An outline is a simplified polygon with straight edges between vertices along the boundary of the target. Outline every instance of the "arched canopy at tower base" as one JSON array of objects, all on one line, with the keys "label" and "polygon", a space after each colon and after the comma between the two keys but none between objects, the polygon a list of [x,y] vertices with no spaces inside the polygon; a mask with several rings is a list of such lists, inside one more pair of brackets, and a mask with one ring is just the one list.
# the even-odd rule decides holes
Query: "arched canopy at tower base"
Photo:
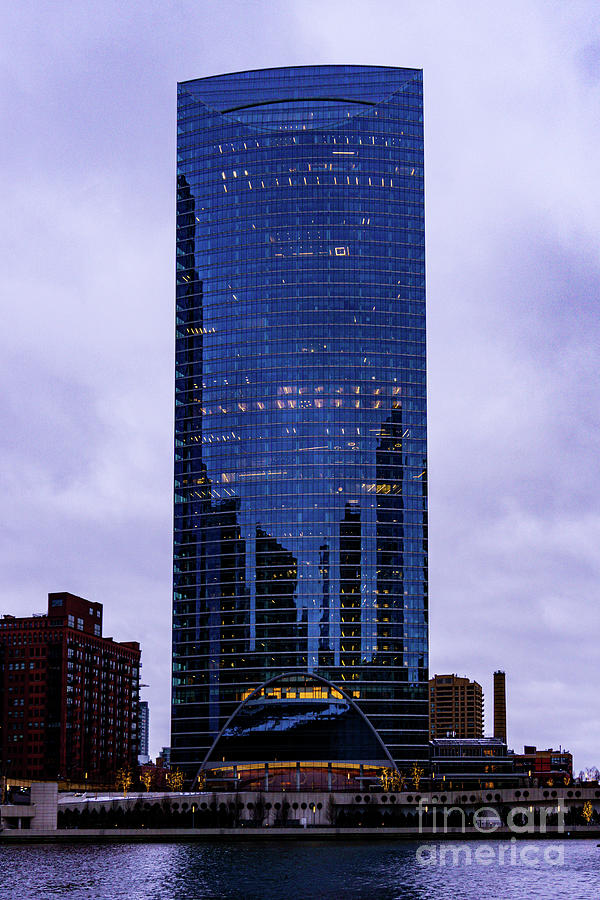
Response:
[{"label": "arched canopy at tower base", "polygon": [[200,778],[205,781],[233,781],[238,789],[250,789],[259,781],[262,789],[299,789],[299,782],[308,789],[342,789],[334,786],[376,777],[381,768],[395,768],[395,764],[382,741],[358,706],[341,690],[320,676],[310,673],[286,673],[273,678],[251,692],[226,723],[208,753],[200,769]]}]

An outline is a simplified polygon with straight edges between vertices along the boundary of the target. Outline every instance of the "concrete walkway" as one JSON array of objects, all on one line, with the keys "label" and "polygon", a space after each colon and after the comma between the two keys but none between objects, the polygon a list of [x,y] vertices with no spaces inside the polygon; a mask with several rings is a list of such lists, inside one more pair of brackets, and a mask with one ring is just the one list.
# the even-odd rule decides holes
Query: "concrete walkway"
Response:
[{"label": "concrete walkway", "polygon": [[600,827],[596,825],[586,826],[568,826],[562,831],[555,826],[547,826],[545,833],[535,832],[518,833],[506,827],[485,830],[452,828],[434,830],[425,827],[420,831],[410,828],[337,828],[322,826],[303,828],[282,827],[203,829],[126,829],[122,828],[102,829],[61,829],[52,831],[4,830],[0,833],[0,844],[65,843],[161,842],[242,841],[269,841],[290,840],[294,841],[351,840],[396,840],[427,841],[456,840],[539,839],[545,839],[600,838]]}]

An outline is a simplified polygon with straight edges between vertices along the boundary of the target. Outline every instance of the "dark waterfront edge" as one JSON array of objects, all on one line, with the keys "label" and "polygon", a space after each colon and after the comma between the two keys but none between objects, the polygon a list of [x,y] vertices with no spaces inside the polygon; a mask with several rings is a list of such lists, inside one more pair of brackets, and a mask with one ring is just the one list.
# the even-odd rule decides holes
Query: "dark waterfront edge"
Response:
[{"label": "dark waterfront edge", "polygon": [[506,827],[485,830],[453,828],[433,830],[429,828],[419,831],[403,828],[333,828],[329,827],[291,828],[177,829],[103,829],[57,830],[44,832],[6,831],[0,834],[0,845],[48,843],[74,844],[81,843],[157,843],[220,841],[246,842],[267,841],[363,841],[396,840],[414,842],[451,840],[458,841],[513,839],[522,840],[546,839],[559,840],[582,839],[600,839],[600,828],[596,826],[572,826],[564,830],[549,826],[545,831],[518,832]]}]

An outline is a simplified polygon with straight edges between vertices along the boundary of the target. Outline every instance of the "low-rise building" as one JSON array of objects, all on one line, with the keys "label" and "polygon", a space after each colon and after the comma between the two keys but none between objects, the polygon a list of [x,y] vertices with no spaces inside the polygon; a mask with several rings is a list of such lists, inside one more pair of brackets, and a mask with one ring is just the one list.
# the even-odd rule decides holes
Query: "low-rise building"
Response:
[{"label": "low-rise building", "polygon": [[504,741],[493,737],[483,737],[478,739],[466,738],[446,738],[434,739],[430,742],[432,773],[434,783],[444,782],[448,790],[472,787],[500,787],[503,783],[512,784],[515,780],[514,756]]},{"label": "low-rise building", "polygon": [[9,786],[3,789],[3,796],[0,801],[0,831],[11,830],[27,830],[39,832],[55,831],[57,827],[57,808],[58,798],[56,782],[33,783],[25,787],[15,786]]},{"label": "low-rise building", "polygon": [[571,753],[563,749],[555,750],[550,748],[545,750],[538,749],[534,746],[525,745],[523,754],[514,754],[515,770],[537,780],[541,784],[549,786],[567,784],[571,782],[573,774],[573,762]]}]

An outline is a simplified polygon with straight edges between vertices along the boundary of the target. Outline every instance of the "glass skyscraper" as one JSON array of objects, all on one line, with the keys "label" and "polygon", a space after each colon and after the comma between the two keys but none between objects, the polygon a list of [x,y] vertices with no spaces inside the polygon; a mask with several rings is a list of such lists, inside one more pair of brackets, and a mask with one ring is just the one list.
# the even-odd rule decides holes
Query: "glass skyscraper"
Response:
[{"label": "glass skyscraper", "polygon": [[308,766],[328,766],[329,785],[339,771],[365,765],[407,766],[428,756],[426,372],[422,77],[420,70],[361,66],[310,66],[234,73],[180,83],[178,97],[177,299],[175,461],[172,762],[194,777],[198,771],[252,785],[252,767],[271,770],[271,783],[289,784]]}]

